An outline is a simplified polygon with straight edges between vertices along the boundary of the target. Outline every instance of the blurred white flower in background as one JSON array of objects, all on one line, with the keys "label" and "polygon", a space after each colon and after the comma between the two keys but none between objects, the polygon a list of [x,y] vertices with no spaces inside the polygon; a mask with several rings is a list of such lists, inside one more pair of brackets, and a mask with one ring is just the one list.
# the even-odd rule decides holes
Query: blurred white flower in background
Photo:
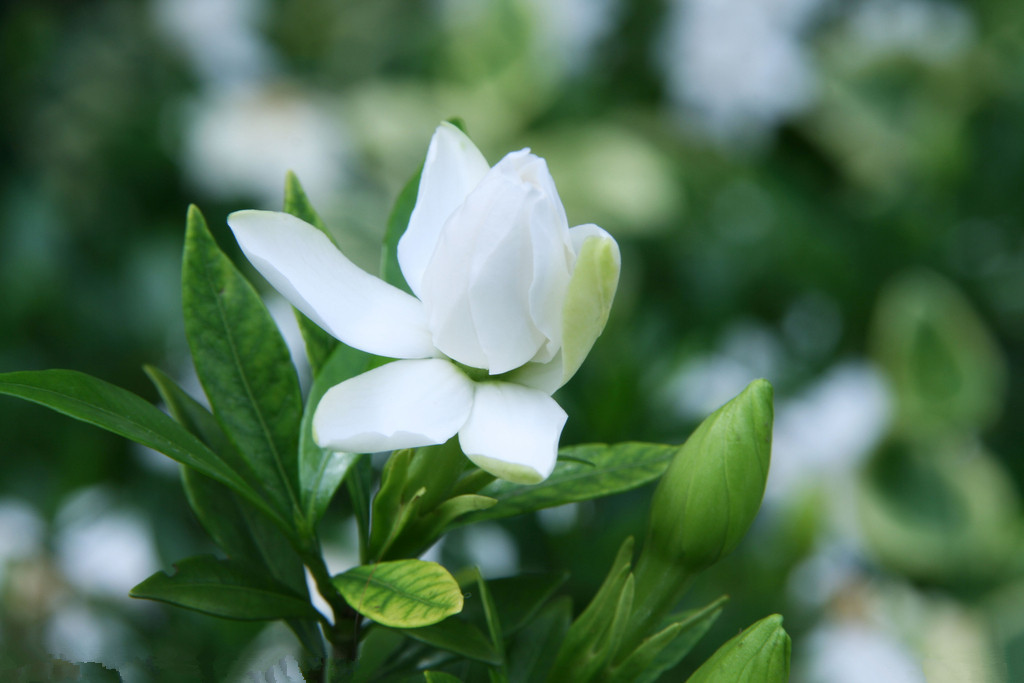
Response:
[{"label": "blurred white flower in background", "polygon": [[841,621],[820,626],[811,633],[802,648],[805,670],[803,680],[807,683],[927,683],[924,674],[911,651],[890,632],[854,621]]},{"label": "blurred white flower in background", "polygon": [[619,0],[526,0],[536,15],[535,28],[539,43],[537,48],[544,63],[562,71],[564,76],[579,73],[590,67],[597,44],[613,27],[621,8]]},{"label": "blurred white flower in background", "polygon": [[346,135],[328,100],[285,88],[266,87],[225,90],[193,102],[187,115],[182,159],[187,177],[200,189],[222,199],[256,196],[263,207],[280,207],[285,175],[289,169],[297,174],[314,205],[323,206],[327,198],[343,184],[346,164]]},{"label": "blurred white flower in background", "polygon": [[806,108],[814,100],[816,75],[803,35],[824,0],[671,0],[659,51],[669,97],[704,130],[721,140],[757,141],[785,120]]},{"label": "blurred white flower in background", "polygon": [[84,594],[130,603],[129,592],[133,586],[160,569],[151,527],[142,512],[115,505],[109,494],[98,488],[90,488],[74,495],[59,509],[56,519],[55,551],[58,565],[68,583]]},{"label": "blurred white flower in background", "polygon": [[902,53],[926,62],[940,63],[959,56],[974,42],[975,34],[973,19],[963,6],[951,3],[922,0],[869,0],[852,5],[846,24],[852,42],[862,50],[875,55],[882,54]]},{"label": "blurred white flower in background", "polygon": [[849,361],[833,367],[799,396],[779,401],[776,407],[771,466],[765,493],[766,501],[785,499],[803,486],[848,482],[862,460],[878,443],[888,429],[891,401],[885,380],[878,370],[865,362]]},{"label": "blurred white flower in background", "polygon": [[259,30],[259,23],[265,11],[265,0],[157,0],[152,4],[154,23],[180,50],[207,84],[216,88],[252,82],[264,78],[274,70],[275,59]]},{"label": "blurred white flower in background", "polygon": [[4,585],[8,565],[37,556],[42,549],[42,543],[46,524],[33,507],[22,501],[12,498],[0,499],[0,591]]}]

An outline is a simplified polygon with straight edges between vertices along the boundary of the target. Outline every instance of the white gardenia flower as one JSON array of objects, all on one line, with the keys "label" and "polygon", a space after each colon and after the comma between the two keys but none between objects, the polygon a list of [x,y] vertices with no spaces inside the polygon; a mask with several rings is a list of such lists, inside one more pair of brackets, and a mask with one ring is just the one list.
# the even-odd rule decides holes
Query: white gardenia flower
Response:
[{"label": "white gardenia flower", "polygon": [[439,444],[458,434],[463,452],[479,467],[512,482],[537,483],[552,473],[566,414],[550,395],[575,373],[605,325],[618,281],[620,258],[617,243],[607,232],[592,224],[570,228],[545,161],[525,149],[508,154],[491,169],[473,143],[456,127],[443,122],[431,140],[410,222],[398,246],[399,265],[415,297],[361,270],[345,257],[323,232],[293,216],[277,212],[239,211],[227,219],[245,255],[269,282],[297,308],[340,341],[366,352],[398,359],[337,385],[326,393],[314,413],[313,430],[319,446],[339,451],[372,452]]}]

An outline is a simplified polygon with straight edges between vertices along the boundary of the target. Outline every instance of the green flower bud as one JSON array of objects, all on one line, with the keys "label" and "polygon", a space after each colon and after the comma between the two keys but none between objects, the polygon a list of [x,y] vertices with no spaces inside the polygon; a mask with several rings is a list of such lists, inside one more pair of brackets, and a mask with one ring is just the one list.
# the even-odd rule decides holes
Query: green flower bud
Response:
[{"label": "green flower bud", "polygon": [[771,384],[762,379],[753,382],[739,395],[703,421],[675,456],[654,494],[645,551],[689,574],[702,570],[733,550],[748,529],[760,507],[769,467],[773,413]]},{"label": "green flower bud", "polygon": [[723,645],[688,679],[687,683],[785,683],[789,677],[791,646],[790,638],[782,627],[782,616],[775,614],[760,620]]}]

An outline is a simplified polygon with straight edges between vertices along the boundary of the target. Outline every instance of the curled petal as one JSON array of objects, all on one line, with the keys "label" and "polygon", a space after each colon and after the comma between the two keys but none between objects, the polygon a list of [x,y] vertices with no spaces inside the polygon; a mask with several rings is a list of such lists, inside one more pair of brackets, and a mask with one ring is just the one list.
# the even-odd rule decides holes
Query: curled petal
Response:
[{"label": "curled petal", "polygon": [[429,146],[419,185],[416,202],[406,230],[398,243],[398,260],[404,276],[413,292],[420,297],[423,274],[434,251],[444,223],[488,172],[489,166],[483,156],[468,137],[451,123],[442,123],[436,130]]},{"label": "curled petal", "polygon": [[284,213],[248,210],[232,213],[227,220],[244,254],[272,286],[308,317],[336,338],[357,349],[394,358],[424,358],[436,355],[427,326],[426,316],[420,301],[360,269],[339,251],[325,234],[298,218]]},{"label": "curled petal", "polygon": [[477,384],[473,407],[468,420],[459,432],[460,445],[468,458],[481,468],[500,478],[517,483],[533,484],[545,480],[553,470],[557,457],[558,442],[568,415],[553,399],[542,391],[506,382],[486,382]]},{"label": "curled petal", "polygon": [[324,395],[316,409],[313,420],[314,438],[322,448],[348,452],[363,453],[440,444],[452,437],[465,423],[470,413],[474,394],[473,382],[449,361],[440,359],[396,361],[369,371],[335,386]]}]

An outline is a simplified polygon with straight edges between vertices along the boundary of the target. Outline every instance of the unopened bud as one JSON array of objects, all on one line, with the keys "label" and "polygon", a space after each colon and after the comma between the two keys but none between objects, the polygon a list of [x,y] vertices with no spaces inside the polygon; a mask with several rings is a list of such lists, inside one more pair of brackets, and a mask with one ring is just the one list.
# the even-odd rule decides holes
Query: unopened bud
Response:
[{"label": "unopened bud", "polygon": [[739,395],[703,421],[677,453],[655,491],[645,551],[691,574],[713,564],[735,548],[756,516],[762,499],[769,467],[773,417],[772,386],[762,378],[753,382]]},{"label": "unopened bud", "polygon": [[775,614],[760,620],[724,644],[688,679],[687,683],[738,683],[743,682],[772,683],[784,683],[789,680],[791,639],[782,627],[782,616]]}]

